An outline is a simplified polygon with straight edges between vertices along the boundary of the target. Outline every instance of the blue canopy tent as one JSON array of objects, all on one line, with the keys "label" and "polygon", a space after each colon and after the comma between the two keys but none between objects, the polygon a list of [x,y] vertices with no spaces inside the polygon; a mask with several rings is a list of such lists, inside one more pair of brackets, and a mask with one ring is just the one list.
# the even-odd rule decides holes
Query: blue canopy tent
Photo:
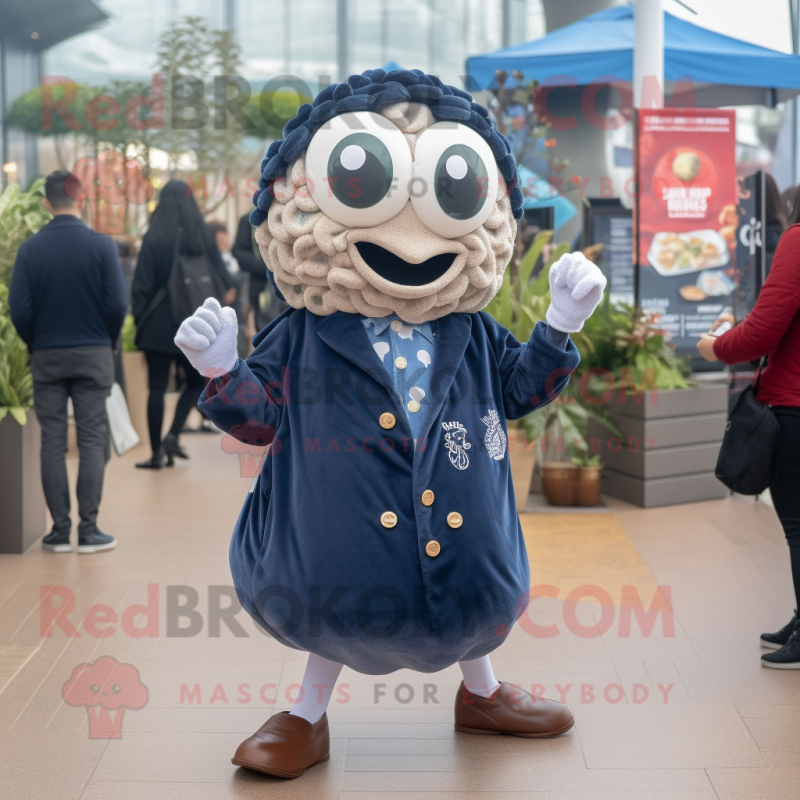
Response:
[{"label": "blue canopy tent", "polygon": [[[698,26],[665,12],[664,41],[664,75],[668,95],[683,79],[692,78],[697,106],[774,104],[800,94],[800,56],[787,54],[734,39]],[[491,89],[495,84],[495,71],[521,71],[527,81],[535,79],[550,86],[585,85],[605,76],[614,76],[630,83],[633,79],[634,11],[632,6],[617,6],[599,12],[555,31],[540,39],[467,59],[469,91]]]}]

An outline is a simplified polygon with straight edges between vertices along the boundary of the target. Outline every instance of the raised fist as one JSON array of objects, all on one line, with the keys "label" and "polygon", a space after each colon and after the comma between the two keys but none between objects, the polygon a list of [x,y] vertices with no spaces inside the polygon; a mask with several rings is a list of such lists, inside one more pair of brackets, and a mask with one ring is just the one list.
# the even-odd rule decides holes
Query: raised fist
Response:
[{"label": "raised fist", "polygon": [[182,322],[174,341],[198,372],[207,377],[213,377],[230,372],[238,361],[237,346],[238,323],[235,312],[231,307],[222,308],[216,298],[208,298],[204,303],[193,315]]},{"label": "raised fist", "polygon": [[601,300],[607,281],[600,269],[586,258],[581,252],[563,255],[550,269],[549,278],[551,294],[551,304],[546,314],[546,321],[553,329],[572,334],[581,330],[586,319],[590,317]]}]

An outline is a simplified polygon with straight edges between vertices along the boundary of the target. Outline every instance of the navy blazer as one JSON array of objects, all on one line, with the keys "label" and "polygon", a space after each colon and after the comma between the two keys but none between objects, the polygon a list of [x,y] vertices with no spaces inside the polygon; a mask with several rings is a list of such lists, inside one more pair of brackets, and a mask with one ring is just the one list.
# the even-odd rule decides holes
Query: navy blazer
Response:
[{"label": "navy blazer", "polygon": [[540,324],[524,345],[485,313],[448,315],[438,320],[437,371],[421,411],[425,416],[416,450],[402,400],[370,344],[359,315],[338,312],[326,317],[290,308],[256,338],[255,352],[226,375],[209,382],[199,406],[217,425],[245,443],[271,445],[261,473],[246,499],[233,534],[229,559],[240,603],[262,627],[284,644],[315,653],[366,674],[385,674],[404,667],[431,673],[461,660],[478,658],[497,648],[528,603],[529,566],[514,496],[505,436],[491,422],[495,410],[502,426],[549,402],[563,389],[580,358],[571,340],[564,351],[548,341]]},{"label": "navy blazer", "polygon": [[127,308],[127,293],[115,242],[107,236],[94,232],[75,216],[66,214],[55,216],[38,232],[21,244],[17,252],[9,294],[9,306],[11,319],[20,336],[31,349],[91,346],[111,346],[119,335]]}]

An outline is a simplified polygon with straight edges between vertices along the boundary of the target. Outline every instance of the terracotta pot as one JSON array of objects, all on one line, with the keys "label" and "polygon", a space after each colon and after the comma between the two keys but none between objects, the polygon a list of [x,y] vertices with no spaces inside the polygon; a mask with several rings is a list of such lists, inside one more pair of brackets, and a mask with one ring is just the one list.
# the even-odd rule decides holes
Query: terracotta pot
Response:
[{"label": "terracotta pot", "polygon": [[595,506],[600,505],[600,501],[602,484],[602,466],[596,467],[579,467],[577,476],[576,485],[577,505],[582,506]]},{"label": "terracotta pot", "polygon": [[559,506],[571,506],[577,503],[577,476],[578,468],[570,462],[563,461],[561,462],[546,462],[542,465],[543,469],[543,486],[545,495],[549,504]]},{"label": "terracotta pot", "polygon": [[508,449],[512,479],[518,512],[524,512],[527,501],[536,461],[536,441],[527,442],[524,429],[520,428],[511,428],[508,432]]}]

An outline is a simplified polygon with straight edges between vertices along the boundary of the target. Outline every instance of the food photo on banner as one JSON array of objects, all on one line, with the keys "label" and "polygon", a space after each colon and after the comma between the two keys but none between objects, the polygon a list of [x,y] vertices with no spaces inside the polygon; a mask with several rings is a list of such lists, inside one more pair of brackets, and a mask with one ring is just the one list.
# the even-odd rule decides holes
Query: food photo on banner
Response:
[{"label": "food photo on banner", "polygon": [[634,227],[637,243],[635,250],[638,266],[638,294],[641,307],[646,311],[660,313],[660,326],[669,332],[679,354],[696,357],[696,343],[723,311],[731,306],[736,286],[736,245],[739,222],[735,157],[735,112],[731,110],[701,109],[640,110],[637,114],[636,165],[637,200]]}]

